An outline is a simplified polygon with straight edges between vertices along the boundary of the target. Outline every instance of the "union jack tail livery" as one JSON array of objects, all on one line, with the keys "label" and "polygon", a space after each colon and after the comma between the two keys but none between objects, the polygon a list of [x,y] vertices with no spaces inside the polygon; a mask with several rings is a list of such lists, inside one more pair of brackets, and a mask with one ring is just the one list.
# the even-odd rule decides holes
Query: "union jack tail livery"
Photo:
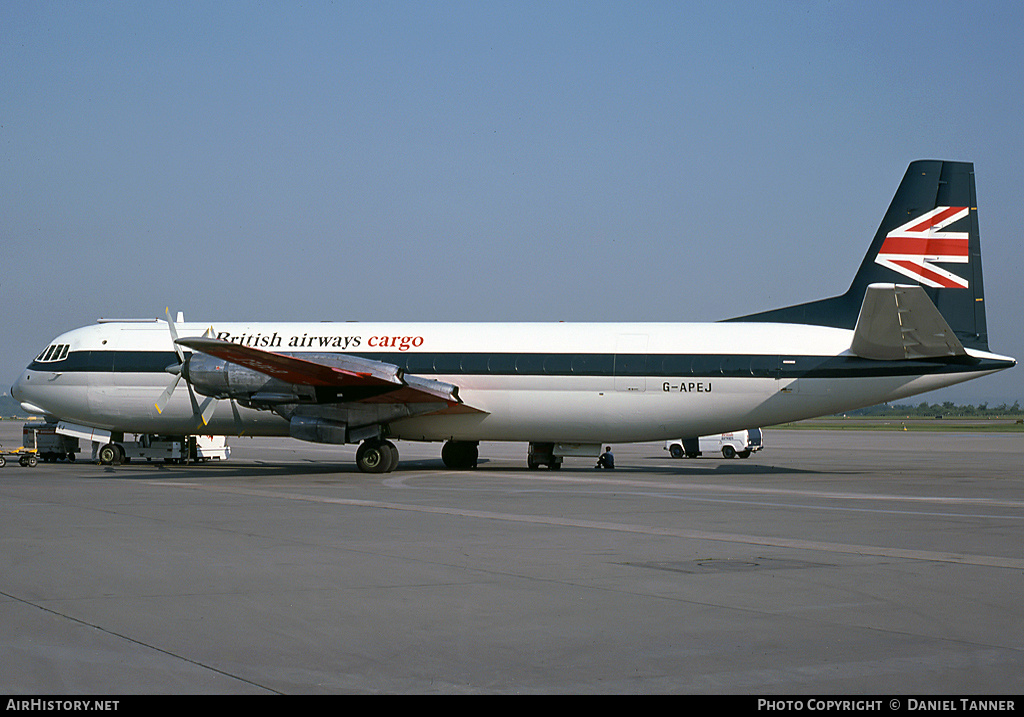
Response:
[{"label": "union jack tail livery", "polygon": [[732,321],[763,321],[817,325],[851,329],[855,328],[869,285],[880,284],[921,287],[963,346],[988,351],[988,343],[985,313],[974,170],[973,163],[929,160],[911,162],[849,290],[841,296],[742,317]]},{"label": "union jack tail livery", "polygon": [[876,258],[876,262],[928,287],[937,288],[969,288],[969,282],[958,275],[938,267],[935,263],[969,263],[969,232],[938,232],[947,225],[968,217],[969,207],[938,207],[888,233]]}]

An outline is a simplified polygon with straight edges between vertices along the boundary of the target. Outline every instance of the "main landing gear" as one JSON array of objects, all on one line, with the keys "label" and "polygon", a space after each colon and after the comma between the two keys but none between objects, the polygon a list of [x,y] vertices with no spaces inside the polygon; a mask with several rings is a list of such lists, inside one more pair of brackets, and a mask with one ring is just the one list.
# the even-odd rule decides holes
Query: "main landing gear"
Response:
[{"label": "main landing gear", "polygon": [[461,470],[476,469],[478,460],[478,442],[472,441],[447,441],[442,449],[441,456],[446,467],[453,470]]},{"label": "main landing gear", "polygon": [[[359,470],[365,473],[390,473],[396,468],[399,458],[399,452],[395,445],[389,441],[381,438],[373,438],[363,441],[356,453],[356,463]],[[453,470],[466,470],[476,468],[478,457],[478,443],[470,441],[447,441],[442,449],[441,456],[446,467]]]},{"label": "main landing gear", "polygon": [[395,469],[399,460],[399,452],[395,445],[389,441],[377,438],[365,440],[358,448],[356,454],[356,463],[359,470],[365,473],[389,473]]},{"label": "main landing gear", "polygon": [[546,466],[550,470],[560,470],[562,465],[563,459],[561,455],[556,455],[554,443],[540,442],[536,443],[530,442],[528,449],[528,456],[527,461],[529,470],[538,470],[542,466]]}]

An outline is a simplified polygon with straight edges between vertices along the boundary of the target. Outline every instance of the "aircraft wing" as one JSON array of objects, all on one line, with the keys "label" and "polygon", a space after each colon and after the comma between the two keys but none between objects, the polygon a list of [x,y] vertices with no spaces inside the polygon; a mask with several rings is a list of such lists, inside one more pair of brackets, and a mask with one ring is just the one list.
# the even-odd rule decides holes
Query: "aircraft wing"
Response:
[{"label": "aircraft wing", "polygon": [[853,353],[863,358],[882,360],[895,360],[966,356],[966,349],[920,285],[871,284],[867,288],[855,329],[851,349]]},{"label": "aircraft wing", "polygon": [[314,354],[324,362],[267,351],[214,338],[197,337],[178,339],[176,343],[200,352],[244,367],[287,383],[308,386],[365,389],[351,392],[361,397],[355,400],[360,403],[399,403],[406,404],[443,402],[448,407],[442,410],[477,410],[465,405],[458,396],[458,388],[451,384],[404,373],[395,365],[351,355],[335,354]]}]

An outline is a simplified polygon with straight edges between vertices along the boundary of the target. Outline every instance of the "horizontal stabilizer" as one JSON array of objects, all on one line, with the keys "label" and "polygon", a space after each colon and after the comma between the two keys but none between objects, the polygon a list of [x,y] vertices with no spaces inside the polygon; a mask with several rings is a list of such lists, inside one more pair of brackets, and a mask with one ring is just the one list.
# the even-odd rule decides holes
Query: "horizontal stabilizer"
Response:
[{"label": "horizontal stabilizer", "polygon": [[852,353],[863,358],[879,360],[896,360],[959,356],[966,356],[965,348],[921,286],[889,284],[872,284],[867,287],[855,329],[851,349]]}]

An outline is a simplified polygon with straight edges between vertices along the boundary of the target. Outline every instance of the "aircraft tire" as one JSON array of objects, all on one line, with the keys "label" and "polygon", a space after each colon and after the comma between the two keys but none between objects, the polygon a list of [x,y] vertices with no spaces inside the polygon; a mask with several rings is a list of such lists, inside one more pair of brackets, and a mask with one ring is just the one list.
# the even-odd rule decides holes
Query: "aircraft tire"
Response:
[{"label": "aircraft tire", "polygon": [[396,446],[389,441],[384,441],[382,445],[389,455],[389,464],[385,472],[389,473],[394,471],[397,467],[399,460],[399,452]]},{"label": "aircraft tire", "polygon": [[100,447],[98,454],[99,462],[104,465],[112,465],[116,463],[120,463],[123,455],[116,444],[112,443],[108,443]]},{"label": "aircraft tire", "polygon": [[365,473],[384,473],[391,472],[398,463],[398,452],[394,445],[387,441],[368,440],[363,442],[357,450],[356,457],[356,463],[359,470]]},{"label": "aircraft tire", "polygon": [[478,459],[478,444],[474,442],[462,441],[447,441],[443,447],[441,453],[441,457],[446,467],[452,470],[466,470],[476,468]]}]

